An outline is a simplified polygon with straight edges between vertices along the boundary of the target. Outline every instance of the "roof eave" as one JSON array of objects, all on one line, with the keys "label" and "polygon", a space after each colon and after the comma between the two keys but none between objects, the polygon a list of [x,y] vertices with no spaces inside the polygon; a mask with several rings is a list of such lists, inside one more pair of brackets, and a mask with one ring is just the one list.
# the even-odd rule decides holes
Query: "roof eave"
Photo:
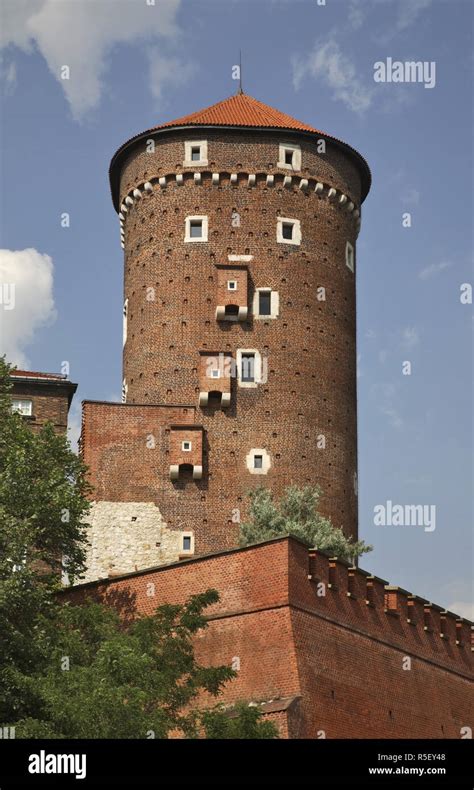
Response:
[{"label": "roof eave", "polygon": [[340,148],[353,157],[358,164],[361,176],[361,203],[363,203],[370,189],[372,177],[369,165],[361,154],[347,143],[319,130],[309,130],[280,127],[270,127],[212,124],[188,124],[177,126],[168,126],[156,129],[148,129],[130,139],[119,148],[112,158],[109,169],[109,179],[113,205],[118,214],[120,208],[119,185],[119,178],[116,168],[120,159],[127,149],[131,147],[147,136],[196,129],[229,130],[235,131],[272,132],[312,137],[316,135],[321,138]]}]

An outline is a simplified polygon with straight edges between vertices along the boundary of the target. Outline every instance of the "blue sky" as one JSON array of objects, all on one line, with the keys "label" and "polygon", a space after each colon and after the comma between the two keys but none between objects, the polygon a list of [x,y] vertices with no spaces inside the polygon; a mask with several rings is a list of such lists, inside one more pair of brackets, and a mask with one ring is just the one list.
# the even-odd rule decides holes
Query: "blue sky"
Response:
[{"label": "blue sky", "polygon": [[[236,92],[231,70],[243,50],[243,87],[249,94],[350,143],[366,157],[373,172],[373,187],[364,205],[358,248],[359,461],[360,535],[376,548],[361,564],[380,576],[468,616],[472,616],[473,515],[472,494],[472,304],[461,304],[460,287],[472,282],[473,150],[473,4],[462,0],[319,0],[156,0],[154,7],[141,0],[3,0],[1,51],[1,137],[0,282],[16,283],[16,309],[0,309],[0,351],[29,369],[59,372],[63,360],[70,364],[70,377],[80,384],[71,415],[72,433],[77,435],[81,399],[118,399],[121,386],[122,262],[117,219],[110,200],[107,175],[110,158],[119,145],[136,132],[214,103]],[[387,502],[436,506],[436,529],[429,533],[419,526],[374,526],[374,506]],[[387,60],[435,62],[436,84],[374,82],[374,63]],[[70,80],[59,78],[63,65],[70,66]],[[61,214],[70,214],[70,228],[61,227]],[[404,361],[412,363],[411,376],[401,373]],[[411,227],[402,226],[402,214],[411,213]]]}]

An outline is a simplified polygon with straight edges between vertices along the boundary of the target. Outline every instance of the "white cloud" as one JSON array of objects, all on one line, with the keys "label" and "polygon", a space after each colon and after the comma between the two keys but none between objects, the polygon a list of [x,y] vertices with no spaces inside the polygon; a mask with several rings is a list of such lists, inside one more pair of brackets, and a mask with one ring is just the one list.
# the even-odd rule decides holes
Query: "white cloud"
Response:
[{"label": "white cloud", "polygon": [[[154,42],[157,37],[172,42],[178,35],[176,17],[181,0],[157,0],[155,6],[133,0],[101,0],[74,2],[58,2],[54,0],[26,0],[6,0],[6,24],[2,40],[4,45],[13,44],[27,51],[35,44],[46,61],[51,73],[59,82],[69,103],[74,118],[81,119],[98,105],[104,90],[104,81],[111,51],[117,44]],[[61,79],[61,68],[68,65],[70,72],[70,79]],[[174,76],[162,59],[162,65],[168,79]],[[155,70],[154,74],[162,88],[166,77],[159,77],[159,70]],[[127,53],[127,58],[141,56],[139,51],[138,55]],[[126,69],[126,61],[122,67]]]},{"label": "white cloud", "polygon": [[418,275],[419,279],[426,280],[439,273],[440,272],[453,266],[453,261],[441,261],[443,262],[435,263],[431,264],[420,271]]},{"label": "white cloud", "polygon": [[[19,368],[28,367],[29,363],[24,350],[33,339],[35,332],[43,326],[54,322],[56,315],[53,294],[53,263],[51,257],[30,248],[20,251],[0,250],[0,295],[4,295],[0,302],[0,354],[6,354],[7,360],[16,364]],[[12,299],[5,299],[6,295],[15,297]]]},{"label": "white cloud", "polygon": [[165,57],[162,52],[155,48],[150,48],[148,52],[150,89],[153,97],[161,102],[163,90],[165,85],[174,86],[178,86],[186,83],[191,76],[195,73],[196,68],[193,64],[184,62],[174,57]]},{"label": "white cloud", "polygon": [[320,39],[306,58],[294,57],[292,62],[293,70],[293,84],[297,91],[305,77],[310,76],[321,81],[331,89],[334,100],[342,101],[349,109],[357,113],[362,113],[370,107],[374,92],[373,88],[366,87],[358,76],[355,65],[349,57],[343,53],[339,44],[333,36],[327,40]]},{"label": "white cloud", "polygon": [[397,32],[401,32],[412,26],[417,20],[420,14],[431,5],[432,0],[400,0],[397,18],[395,24],[395,28]]},{"label": "white cloud", "polygon": [[404,348],[408,350],[412,349],[419,344],[419,335],[418,331],[416,327],[405,327],[402,332],[402,339],[401,343]]}]

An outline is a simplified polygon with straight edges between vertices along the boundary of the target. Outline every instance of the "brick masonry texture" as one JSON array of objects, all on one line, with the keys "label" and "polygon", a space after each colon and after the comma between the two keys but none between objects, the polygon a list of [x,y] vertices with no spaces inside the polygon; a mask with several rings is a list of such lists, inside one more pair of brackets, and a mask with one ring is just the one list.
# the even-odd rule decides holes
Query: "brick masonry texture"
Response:
[{"label": "brick masonry texture", "polygon": [[[238,675],[226,688],[222,700],[228,704],[240,699],[271,703],[277,710],[271,715],[280,728],[281,737],[293,738],[336,738],[461,738],[461,728],[473,725],[471,624],[449,613],[445,616],[444,637],[440,637],[439,620],[444,618],[437,609],[432,629],[425,631],[422,600],[415,599],[416,614],[407,623],[408,593],[398,590],[397,609],[386,612],[386,584],[344,564],[330,561],[324,554],[309,549],[294,538],[284,538],[244,549],[224,552],[99,583],[80,586],[63,594],[76,602],[90,596],[116,606],[124,618],[151,612],[163,602],[184,602],[190,595],[214,586],[220,593],[220,601],[208,610],[210,625],[195,638],[197,659],[207,665],[230,664],[236,656],[241,660]],[[366,604],[367,583],[374,584],[373,605]],[[411,658],[411,669],[402,669],[407,658]]]},{"label": "brick masonry texture", "polygon": [[68,413],[68,395],[66,391],[61,392],[58,386],[54,386],[48,387],[44,385],[36,385],[30,382],[15,381],[12,390],[12,397],[20,399],[32,400],[32,409],[33,413],[32,417],[25,417],[33,432],[39,432],[45,423],[51,421],[57,433],[64,433],[67,431]]},{"label": "brick masonry texture", "polygon": [[[107,420],[122,420],[111,407],[87,404],[84,413],[83,459],[91,466],[96,499],[155,502],[172,530],[178,519],[195,533],[197,554],[237,545],[236,510],[245,520],[248,489],[263,483],[279,495],[288,484],[320,484],[324,492],[320,509],[349,535],[357,536],[357,498],[353,484],[357,468],[355,276],[344,263],[347,240],[355,247],[357,230],[354,218],[325,197],[297,188],[301,178],[313,177],[342,191],[358,206],[360,198],[360,178],[351,157],[328,142],[325,155],[317,152],[316,139],[283,132],[230,131],[191,129],[167,132],[157,137],[155,153],[145,152],[145,141],[135,144],[121,170],[121,196],[164,175],[188,174],[181,186],[174,181],[135,202],[126,213],[124,298],[128,300],[127,337],[123,357],[123,374],[127,384],[127,400],[139,414],[142,404],[170,404],[170,413],[160,428],[160,444],[150,465],[143,432],[127,437],[123,424],[104,441],[99,416],[107,409]],[[240,388],[232,378],[230,407],[199,406],[201,353],[224,352],[236,359],[237,349],[257,349],[265,363],[268,378],[255,388]],[[162,435],[174,420],[172,403],[195,405],[194,421],[204,427],[203,480],[169,481],[169,437]],[[218,293],[219,265],[229,264],[228,255],[253,255],[248,264],[248,321],[216,322],[215,311],[223,297]],[[208,140],[208,167],[190,169],[203,174],[199,185],[184,166],[184,140]],[[252,320],[253,292],[261,286],[279,293],[278,319]],[[301,246],[276,243],[277,217],[300,219],[302,234]],[[296,173],[278,169],[280,142],[300,143],[302,151],[302,170]],[[208,242],[185,243],[185,218],[191,215],[206,215],[209,222]],[[272,463],[266,476],[250,474],[245,462],[251,448],[266,448]],[[293,174],[294,187],[283,188],[281,178]],[[248,188],[246,173],[257,173],[256,186]],[[276,187],[266,187],[266,174],[276,175]],[[218,187],[212,183],[212,172],[221,173]],[[318,288],[325,288],[326,300],[317,300]],[[240,175],[235,185],[229,180],[232,171]],[[241,225],[232,221],[238,213]]]}]

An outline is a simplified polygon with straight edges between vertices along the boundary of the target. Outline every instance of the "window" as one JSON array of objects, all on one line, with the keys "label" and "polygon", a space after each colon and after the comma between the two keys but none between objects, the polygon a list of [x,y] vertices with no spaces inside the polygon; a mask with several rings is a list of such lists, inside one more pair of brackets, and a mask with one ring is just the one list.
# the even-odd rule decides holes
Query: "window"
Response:
[{"label": "window", "polygon": [[253,299],[253,314],[255,319],[274,319],[278,318],[279,312],[279,295],[277,291],[273,291],[269,288],[262,287],[256,289]]},{"label": "window", "polygon": [[190,222],[190,238],[202,238],[203,232],[202,224],[202,220],[194,220]]},{"label": "window", "polygon": [[128,387],[126,380],[127,379],[123,379],[122,388],[122,395],[121,397],[122,403],[126,403],[127,399]]},{"label": "window", "polygon": [[128,305],[128,298],[124,300],[123,311],[123,345],[124,347],[127,339],[127,327]]},{"label": "window", "polygon": [[185,535],[184,537],[183,535],[183,543],[182,547],[184,551],[191,551],[191,536],[189,536]]},{"label": "window", "polygon": [[186,218],[185,229],[185,242],[208,242],[208,220],[207,216],[192,216]]},{"label": "window", "polygon": [[211,378],[215,379],[219,379],[220,377],[220,370],[218,369],[212,369],[211,372]]},{"label": "window", "polygon": [[258,294],[258,300],[259,298],[258,307],[258,314],[263,316],[267,316],[271,315],[271,290],[261,290]]},{"label": "window", "polygon": [[241,356],[240,374],[240,378],[241,382],[248,383],[255,383],[255,353],[242,353]]},{"label": "window", "polygon": [[183,162],[183,167],[191,167],[197,165],[203,166],[208,164],[208,150],[207,141],[200,140],[202,141],[185,141],[185,158]]},{"label": "window", "polygon": [[227,283],[227,289],[230,291],[236,291],[237,289],[237,281],[233,280],[229,280]]},{"label": "window", "polygon": [[293,223],[292,223],[284,222],[286,223],[282,223],[282,235],[283,239],[290,240],[294,239],[293,238],[294,227]]},{"label": "window", "polygon": [[266,475],[271,467],[271,459],[269,454],[265,448],[252,448],[246,457],[246,465],[247,469],[251,474],[260,475]]},{"label": "window", "polygon": [[17,399],[13,399],[12,404],[12,411],[17,412],[23,416],[32,416],[32,405],[33,405],[31,400]]},{"label": "window", "polygon": [[288,143],[280,144],[279,149],[279,160],[277,165],[279,168],[297,171],[301,170],[301,150],[300,146]]},{"label": "window", "polygon": [[192,443],[189,441],[183,441],[182,444],[182,451],[186,452],[190,452],[192,449]]},{"label": "window", "polygon": [[301,231],[300,220],[295,219],[279,217],[277,221],[277,242],[279,243],[299,245],[301,242]]},{"label": "window", "polygon": [[354,272],[354,248],[350,242],[346,242],[346,264],[349,269],[353,272]]}]

